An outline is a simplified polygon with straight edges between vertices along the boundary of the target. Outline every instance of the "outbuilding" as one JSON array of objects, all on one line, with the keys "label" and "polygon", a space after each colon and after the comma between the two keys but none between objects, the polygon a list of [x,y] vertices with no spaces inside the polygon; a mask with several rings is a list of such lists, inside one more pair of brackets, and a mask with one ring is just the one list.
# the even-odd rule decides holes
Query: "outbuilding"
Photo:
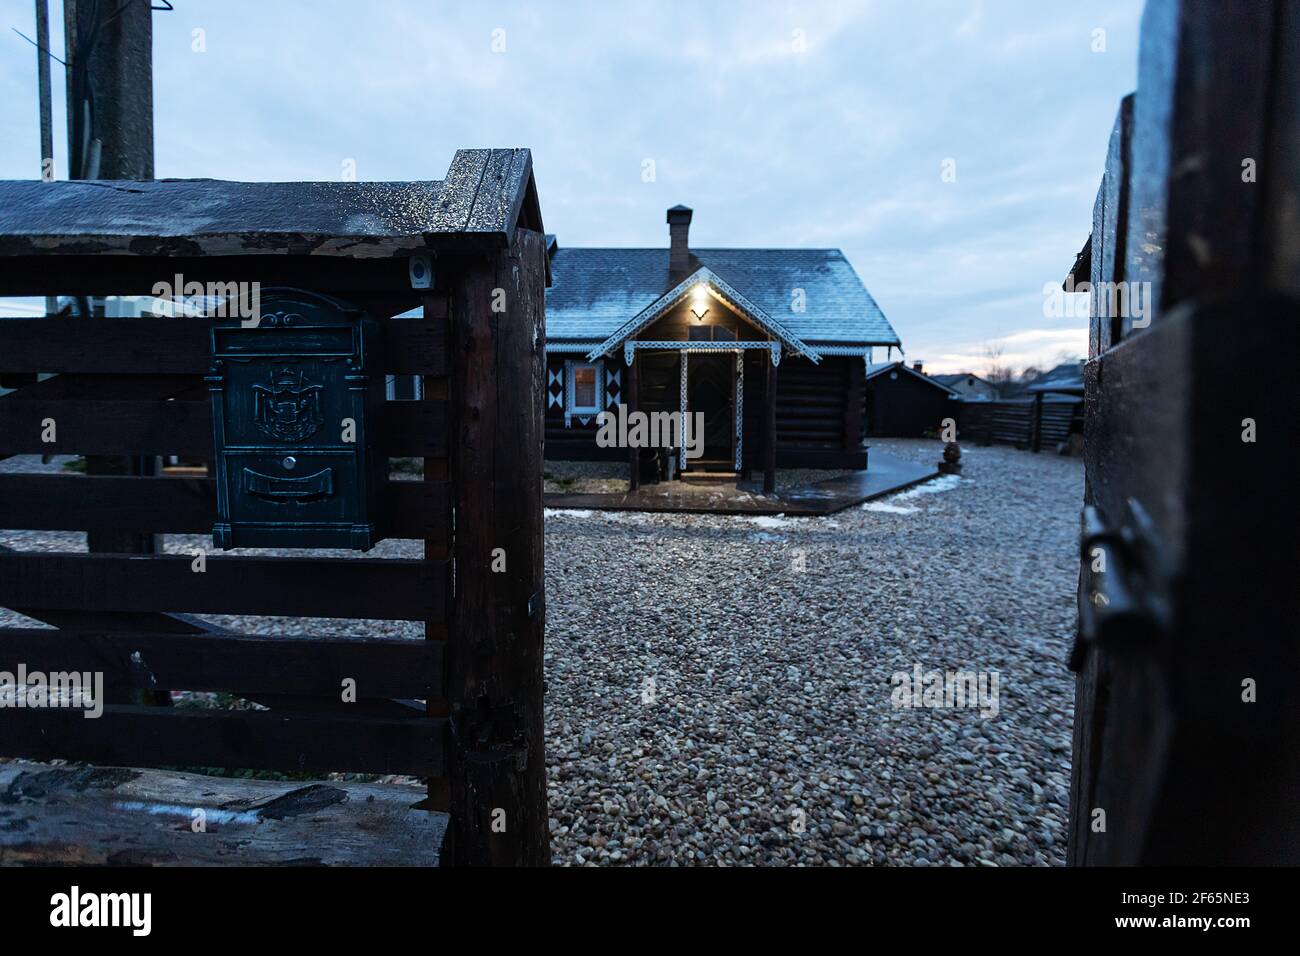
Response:
[{"label": "outbuilding", "polygon": [[872,365],[867,372],[867,418],[868,434],[875,437],[922,437],[929,433],[937,435],[945,418],[957,418],[962,398],[953,389],[924,374],[919,362],[910,367],[902,361]]}]

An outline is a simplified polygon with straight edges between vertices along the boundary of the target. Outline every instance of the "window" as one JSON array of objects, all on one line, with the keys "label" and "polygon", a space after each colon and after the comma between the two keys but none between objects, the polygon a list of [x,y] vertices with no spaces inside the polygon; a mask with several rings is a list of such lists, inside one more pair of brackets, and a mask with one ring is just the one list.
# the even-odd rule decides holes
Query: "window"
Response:
[{"label": "window", "polygon": [[737,337],[735,330],[731,326],[719,325],[691,325],[688,330],[688,341],[735,341]]},{"label": "window", "polygon": [[567,410],[568,414],[593,415],[603,409],[603,404],[600,399],[602,380],[600,364],[572,363],[569,366],[568,399]]}]

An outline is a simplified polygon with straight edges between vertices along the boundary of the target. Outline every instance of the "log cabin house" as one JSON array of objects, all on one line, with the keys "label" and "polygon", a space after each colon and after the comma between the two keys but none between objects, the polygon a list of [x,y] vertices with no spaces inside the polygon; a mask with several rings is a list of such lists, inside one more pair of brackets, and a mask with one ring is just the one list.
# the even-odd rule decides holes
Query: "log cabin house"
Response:
[{"label": "log cabin house", "polygon": [[690,248],[688,235],[693,210],[681,205],[668,209],[669,248],[566,248],[547,236],[553,283],[547,294],[546,457],[557,460],[630,459],[634,488],[640,454],[596,444],[597,414],[625,403],[629,411],[703,413],[703,454],[692,459],[680,448],[670,464],[680,471],[747,474],[756,467],[765,471],[765,488],[770,491],[774,467],[865,468],[866,372],[874,348],[900,348],[900,339],[843,254],[837,249]]}]

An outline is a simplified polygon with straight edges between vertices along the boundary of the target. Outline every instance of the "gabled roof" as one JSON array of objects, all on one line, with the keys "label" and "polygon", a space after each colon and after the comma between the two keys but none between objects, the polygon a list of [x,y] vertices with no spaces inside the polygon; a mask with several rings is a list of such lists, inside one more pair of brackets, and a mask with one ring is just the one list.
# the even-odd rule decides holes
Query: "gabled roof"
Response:
[{"label": "gabled roof", "polygon": [[1080,395],[1084,393],[1084,387],[1081,362],[1071,362],[1061,364],[1045,373],[1028,385],[1027,391],[1031,393],[1052,392]]},{"label": "gabled roof", "polygon": [[622,325],[589,354],[591,360],[614,350],[625,340],[659,318],[679,303],[698,286],[703,285],[710,295],[744,316],[792,350],[817,363],[821,358],[803,342],[751,301],[706,267],[701,267]]},{"label": "gabled roof", "polygon": [[60,254],[182,255],[187,256],[273,254],[367,257],[403,255],[428,249],[450,249],[509,245],[518,226],[543,232],[529,149],[458,150],[444,180],[415,182],[236,182],[204,179],[141,181],[0,181],[0,256]]},{"label": "gabled roof", "polygon": [[940,389],[954,397],[961,397],[957,392],[935,378],[918,371],[901,361],[884,363],[875,363],[867,366],[866,379],[870,380],[890,370],[900,370],[916,377],[926,383]]},{"label": "gabled roof", "polygon": [[996,388],[996,386],[981,376],[971,372],[963,372],[959,373],[947,373],[928,376],[936,381],[946,385],[952,385],[964,379],[974,379],[992,387]]},{"label": "gabled roof", "polygon": [[[832,249],[691,249],[694,265],[708,268],[796,338],[816,350],[817,344],[902,346],[898,336],[841,251]],[[668,249],[557,247],[552,257],[552,286],[547,293],[547,341],[604,341],[669,291]],[[805,311],[794,310],[801,303]]]}]

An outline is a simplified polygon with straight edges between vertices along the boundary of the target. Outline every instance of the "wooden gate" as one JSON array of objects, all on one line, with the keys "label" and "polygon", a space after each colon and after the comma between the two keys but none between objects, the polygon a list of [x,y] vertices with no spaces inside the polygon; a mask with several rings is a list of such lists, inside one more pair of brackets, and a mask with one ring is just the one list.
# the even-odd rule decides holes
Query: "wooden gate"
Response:
[{"label": "wooden gate", "polygon": [[[412,775],[428,779],[428,807],[452,814],[444,861],[475,864],[549,863],[541,713],[543,612],[541,472],[545,257],[540,214],[526,149],[459,151],[445,181],[422,183],[257,184],[197,181],[0,183],[0,295],[148,296],[159,281],[299,287],[345,299],[381,319],[388,375],[419,377],[419,400],[386,402],[380,423],[382,455],[421,462],[414,481],[392,474],[384,490],[387,537],[423,542],[400,556],[188,553],[137,555],[4,549],[0,554],[0,605],[57,628],[0,628],[0,670],[104,672],[110,703],[98,720],[66,708],[0,710],[0,754],[135,766],[221,767],[308,773],[340,771]],[[193,317],[57,317],[0,320],[0,372],[16,390],[0,398],[0,457],[27,454],[213,457],[213,424],[207,386],[209,321]],[[88,475],[0,474],[0,529],[210,535],[217,514],[212,478]],[[142,706],[142,691],[225,691],[266,709],[220,710]],[[306,622],[296,638],[264,623],[253,633],[214,625],[193,614],[347,619],[349,624]],[[369,619],[414,623],[414,636],[378,636]]]},{"label": "wooden gate", "polygon": [[[1300,586],[1296,361],[1300,353],[1300,148],[1300,10],[1285,2],[1227,6],[1206,0],[1149,0],[1142,23],[1138,90],[1122,104],[1113,132],[1089,242],[1073,274],[1091,282],[1090,360],[1085,367],[1085,497],[1079,594],[1080,632],[1071,663],[1077,673],[1069,860],[1075,864],[1255,864],[1300,862],[1300,711],[1294,680],[1300,669]],[[1151,311],[1113,309],[1110,282],[1146,298]]]}]

